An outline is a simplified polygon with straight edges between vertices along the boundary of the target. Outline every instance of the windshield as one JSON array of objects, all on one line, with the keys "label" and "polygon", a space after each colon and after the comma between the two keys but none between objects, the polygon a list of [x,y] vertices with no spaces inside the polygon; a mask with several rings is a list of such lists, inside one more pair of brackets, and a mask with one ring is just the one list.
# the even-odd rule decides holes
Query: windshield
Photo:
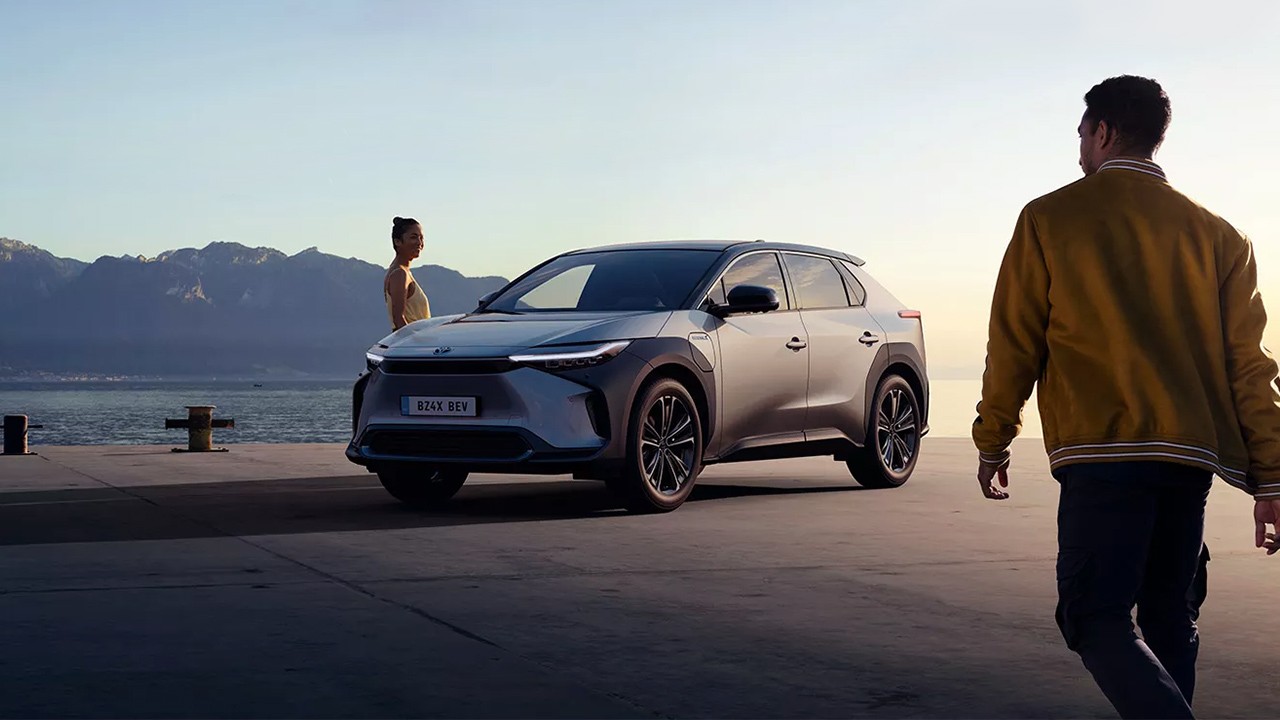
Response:
[{"label": "windshield", "polygon": [[721,254],[712,250],[689,250],[636,249],[604,251],[560,256],[519,281],[488,304],[482,312],[537,312],[560,311],[594,312],[677,310]]}]

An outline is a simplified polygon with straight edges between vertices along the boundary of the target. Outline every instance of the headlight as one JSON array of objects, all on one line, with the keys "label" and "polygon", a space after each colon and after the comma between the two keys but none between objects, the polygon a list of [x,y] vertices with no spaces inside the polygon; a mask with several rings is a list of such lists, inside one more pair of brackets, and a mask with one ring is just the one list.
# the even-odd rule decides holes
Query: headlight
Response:
[{"label": "headlight", "polygon": [[528,365],[548,370],[563,370],[590,367],[607,361],[615,357],[630,344],[630,341],[616,341],[580,350],[550,350],[543,352],[532,352],[510,356],[509,360],[515,363]]},{"label": "headlight", "polygon": [[385,357],[372,351],[366,351],[366,360],[367,368],[371,371],[378,367],[382,362]]}]

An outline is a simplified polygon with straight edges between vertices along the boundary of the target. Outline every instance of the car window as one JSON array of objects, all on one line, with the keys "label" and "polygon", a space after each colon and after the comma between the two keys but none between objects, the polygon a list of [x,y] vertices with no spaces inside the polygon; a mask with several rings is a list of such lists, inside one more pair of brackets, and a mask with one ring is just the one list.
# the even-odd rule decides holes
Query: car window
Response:
[{"label": "car window", "polygon": [[718,251],[680,249],[622,249],[568,254],[555,258],[510,286],[484,307],[486,312],[601,312],[674,310],[686,301],[720,255]]},{"label": "car window", "polygon": [[823,257],[785,253],[785,261],[796,293],[799,309],[810,309],[848,307],[850,303],[843,278],[831,260]]},{"label": "car window", "polygon": [[865,305],[866,300],[866,292],[865,288],[856,278],[848,262],[844,261],[839,261],[837,265],[846,284],[852,304],[859,306]]},{"label": "car window", "polygon": [[708,298],[714,305],[723,305],[727,304],[727,294],[725,290],[723,278],[719,278],[712,286],[708,294]]},{"label": "car window", "polygon": [[779,302],[779,309],[791,309],[779,261],[775,253],[754,253],[741,258],[732,264],[723,277],[722,294],[717,302],[723,305],[727,300],[727,294],[740,285],[753,285],[771,288],[776,292]]},{"label": "car window", "polygon": [[590,276],[595,269],[595,265],[580,265],[553,276],[524,295],[520,300],[522,309],[541,310],[578,307],[583,291]]}]

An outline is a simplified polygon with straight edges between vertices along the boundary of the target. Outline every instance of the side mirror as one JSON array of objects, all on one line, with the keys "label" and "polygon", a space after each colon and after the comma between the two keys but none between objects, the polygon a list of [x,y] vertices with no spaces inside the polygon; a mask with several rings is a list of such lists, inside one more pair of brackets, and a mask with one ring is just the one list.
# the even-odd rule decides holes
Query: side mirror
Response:
[{"label": "side mirror", "polygon": [[739,285],[731,289],[727,297],[728,305],[715,307],[716,314],[722,317],[733,314],[761,313],[774,311],[778,309],[780,305],[776,292],[772,288],[750,285]]},{"label": "side mirror", "polygon": [[499,293],[499,291],[493,291],[480,297],[478,301],[477,310],[482,309],[494,299]]}]

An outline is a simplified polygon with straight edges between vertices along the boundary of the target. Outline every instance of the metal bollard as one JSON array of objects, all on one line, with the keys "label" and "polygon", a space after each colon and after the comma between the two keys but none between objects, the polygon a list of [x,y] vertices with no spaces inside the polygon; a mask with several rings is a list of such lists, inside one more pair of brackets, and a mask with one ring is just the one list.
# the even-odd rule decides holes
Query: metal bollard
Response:
[{"label": "metal bollard", "polygon": [[41,429],[43,425],[28,425],[28,415],[4,415],[3,430],[4,434],[3,455],[35,455],[28,450],[27,437],[29,429]]},{"label": "metal bollard", "polygon": [[186,428],[188,431],[188,445],[187,449],[173,448],[172,452],[226,452],[227,448],[212,448],[212,428],[234,428],[234,419],[213,419],[212,412],[216,406],[206,405],[202,406],[186,406],[188,411],[188,419],[165,419],[165,429]]}]

